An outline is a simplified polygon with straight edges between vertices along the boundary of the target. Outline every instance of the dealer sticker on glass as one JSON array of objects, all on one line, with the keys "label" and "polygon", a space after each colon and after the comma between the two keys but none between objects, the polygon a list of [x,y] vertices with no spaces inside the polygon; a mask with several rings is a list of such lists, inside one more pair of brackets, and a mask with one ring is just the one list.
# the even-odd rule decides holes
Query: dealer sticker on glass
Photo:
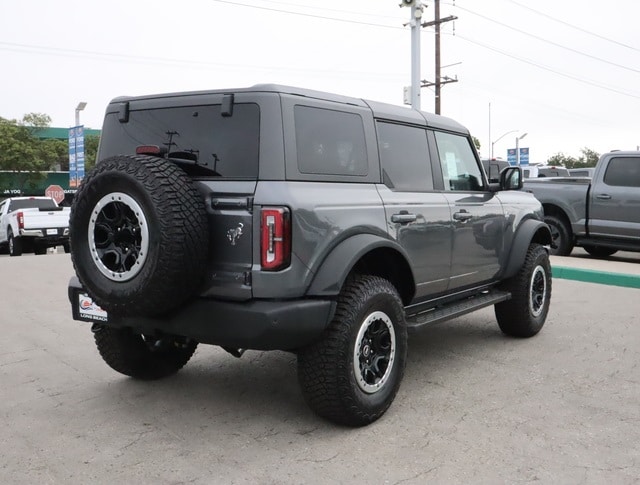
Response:
[{"label": "dealer sticker on glass", "polygon": [[95,303],[87,294],[79,293],[78,296],[79,302],[78,313],[79,317],[85,319],[95,321],[102,321],[106,322],[108,319],[108,313]]}]

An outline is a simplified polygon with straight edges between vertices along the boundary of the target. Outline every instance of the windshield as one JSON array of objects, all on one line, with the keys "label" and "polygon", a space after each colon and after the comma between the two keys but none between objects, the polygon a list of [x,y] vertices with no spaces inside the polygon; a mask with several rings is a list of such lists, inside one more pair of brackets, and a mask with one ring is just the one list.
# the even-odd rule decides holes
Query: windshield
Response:
[{"label": "windshield", "polygon": [[111,113],[106,116],[101,139],[99,160],[116,155],[134,155],[138,146],[154,145],[167,152],[169,158],[191,163],[207,169],[209,173],[218,175],[224,178],[247,179],[257,179],[258,173],[259,138],[259,107],[255,104],[235,104],[232,116],[222,116],[220,105],[176,107],[142,110],[136,110],[133,106],[128,121],[123,123],[118,120],[117,114]]}]

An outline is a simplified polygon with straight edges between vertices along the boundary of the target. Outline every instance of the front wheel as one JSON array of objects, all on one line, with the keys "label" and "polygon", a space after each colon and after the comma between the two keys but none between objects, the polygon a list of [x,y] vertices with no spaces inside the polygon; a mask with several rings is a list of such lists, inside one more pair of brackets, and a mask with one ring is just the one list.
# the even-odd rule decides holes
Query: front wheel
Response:
[{"label": "front wheel", "polygon": [[95,341],[99,352],[104,361],[113,369],[123,374],[137,379],[148,380],[159,379],[174,374],[188,362],[196,350],[197,342],[184,338],[170,336],[156,337],[137,334],[128,328],[119,329],[98,325],[95,329]]},{"label": "front wheel", "polygon": [[348,280],[340,295],[335,315],[321,340],[298,353],[298,375],[303,395],[310,407],[319,415],[336,423],[351,426],[363,426],[376,420],[384,414],[391,404],[398,390],[404,373],[407,351],[407,333],[402,302],[394,286],[388,281],[376,276],[360,275]]},{"label": "front wheel", "polygon": [[511,336],[525,338],[534,336],[541,330],[546,320],[550,304],[552,282],[551,275],[551,268],[548,254],[544,247],[533,242],[528,249],[524,264],[518,273],[503,284],[502,288],[512,293],[512,299],[495,305],[495,313],[499,326],[503,333]]}]

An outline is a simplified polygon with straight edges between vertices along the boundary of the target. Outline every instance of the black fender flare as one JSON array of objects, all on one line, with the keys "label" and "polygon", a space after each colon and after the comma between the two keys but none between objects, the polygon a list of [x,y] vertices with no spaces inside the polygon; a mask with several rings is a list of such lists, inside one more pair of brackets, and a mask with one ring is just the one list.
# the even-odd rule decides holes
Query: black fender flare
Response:
[{"label": "black fender flare", "polygon": [[[390,240],[374,234],[357,234],[342,241],[332,250],[324,260],[312,280],[307,292],[308,296],[333,296],[338,295],[347,277],[357,262],[367,253],[378,248],[387,248],[395,251],[406,261],[410,260],[402,247]],[[411,276],[412,282],[416,282],[412,272]],[[406,264],[410,270],[410,265]]]},{"label": "black fender flare", "polygon": [[551,233],[547,224],[542,221],[534,219],[527,219],[522,222],[518,228],[512,242],[511,249],[506,267],[502,277],[504,279],[509,278],[515,275],[524,263],[529,245],[533,242],[537,242],[544,245],[551,245]]}]

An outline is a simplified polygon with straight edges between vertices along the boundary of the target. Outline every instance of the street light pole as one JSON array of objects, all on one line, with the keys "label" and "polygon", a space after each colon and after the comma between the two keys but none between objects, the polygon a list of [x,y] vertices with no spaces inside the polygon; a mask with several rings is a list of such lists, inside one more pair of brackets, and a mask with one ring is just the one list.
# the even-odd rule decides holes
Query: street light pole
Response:
[{"label": "street light pole", "polygon": [[509,134],[519,131],[520,130],[512,130],[505,133],[491,143],[491,154],[490,158],[493,159],[494,157],[494,147],[495,143],[496,143],[504,137]]},{"label": "street light pole", "polygon": [[517,136],[515,141],[516,143],[516,165],[519,166],[520,166],[520,161],[519,144],[519,140],[520,140],[527,136],[528,133],[526,132],[518,138]]},{"label": "street light pole", "polygon": [[80,126],[80,111],[84,110],[87,104],[86,102],[80,102],[77,106],[75,110],[75,127]]}]

